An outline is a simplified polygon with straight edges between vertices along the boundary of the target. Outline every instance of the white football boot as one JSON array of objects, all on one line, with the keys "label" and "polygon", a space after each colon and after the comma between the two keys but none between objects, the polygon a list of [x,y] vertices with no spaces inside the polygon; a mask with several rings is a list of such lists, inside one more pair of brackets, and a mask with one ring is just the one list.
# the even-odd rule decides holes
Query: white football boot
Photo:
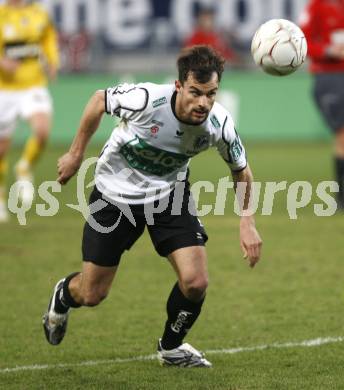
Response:
[{"label": "white football boot", "polygon": [[213,366],[209,361],[204,358],[204,354],[194,348],[189,344],[185,343],[178,347],[174,349],[170,350],[164,350],[161,345],[161,338],[158,343],[158,359],[161,364],[165,366],[192,367],[204,367],[209,368]]}]

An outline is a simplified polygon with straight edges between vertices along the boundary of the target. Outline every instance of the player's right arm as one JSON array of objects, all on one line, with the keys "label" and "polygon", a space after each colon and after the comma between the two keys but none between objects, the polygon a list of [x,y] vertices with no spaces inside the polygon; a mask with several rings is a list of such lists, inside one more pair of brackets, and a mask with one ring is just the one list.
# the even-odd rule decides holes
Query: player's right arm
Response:
[{"label": "player's right arm", "polygon": [[82,115],[77,133],[68,152],[58,160],[58,177],[57,181],[62,184],[66,184],[71,177],[77,172],[82,162],[85,150],[92,136],[98,128],[102,117],[105,111],[105,95],[104,90],[98,90],[90,99],[87,104]]},{"label": "player's right arm", "polygon": [[80,126],[68,153],[60,158],[57,165],[59,175],[57,181],[62,184],[66,184],[71,177],[74,176],[80,167],[88,143],[92,136],[98,128],[102,117],[104,113],[127,120],[136,120],[141,117],[147,107],[148,99],[148,92],[145,88],[132,84],[120,84],[120,85],[102,90],[97,91],[91,98],[86,106],[80,122]]},{"label": "player's right arm", "polygon": [[90,139],[99,126],[103,114],[106,113],[110,115],[119,117],[126,120],[138,120],[145,111],[148,103],[148,91],[144,87],[131,84],[122,84],[117,86],[97,91],[91,98],[87,104],[81,119],[78,131],[68,153],[61,157],[58,162],[58,172],[59,176],[57,180],[62,184],[66,184],[71,177],[77,172],[82,162],[85,150]]}]

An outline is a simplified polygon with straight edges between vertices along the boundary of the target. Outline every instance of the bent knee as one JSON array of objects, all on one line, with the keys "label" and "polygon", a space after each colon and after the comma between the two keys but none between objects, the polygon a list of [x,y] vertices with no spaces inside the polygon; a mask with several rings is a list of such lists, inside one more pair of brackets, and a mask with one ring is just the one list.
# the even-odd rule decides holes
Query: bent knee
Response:
[{"label": "bent knee", "polygon": [[206,290],[208,286],[208,277],[204,275],[200,277],[182,280],[181,282],[183,287],[184,293],[189,299],[196,300],[201,299],[205,296]]}]

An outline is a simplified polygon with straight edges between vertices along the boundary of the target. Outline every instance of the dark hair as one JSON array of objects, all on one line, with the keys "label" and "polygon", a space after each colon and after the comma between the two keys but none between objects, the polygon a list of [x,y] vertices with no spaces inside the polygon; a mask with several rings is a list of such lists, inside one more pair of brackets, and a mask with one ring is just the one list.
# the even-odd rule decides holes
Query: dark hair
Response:
[{"label": "dark hair", "polygon": [[198,45],[184,48],[181,52],[177,60],[178,73],[179,81],[183,84],[187,79],[190,72],[192,72],[196,80],[201,83],[207,83],[211,78],[213,73],[216,72],[218,76],[218,80],[220,81],[224,68],[225,61],[222,56],[209,46],[203,45]]}]

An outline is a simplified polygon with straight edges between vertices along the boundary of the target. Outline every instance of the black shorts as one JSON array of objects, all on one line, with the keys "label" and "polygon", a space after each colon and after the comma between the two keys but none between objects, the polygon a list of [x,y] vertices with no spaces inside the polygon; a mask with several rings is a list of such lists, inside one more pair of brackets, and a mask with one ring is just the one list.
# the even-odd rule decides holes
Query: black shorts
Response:
[{"label": "black shorts", "polygon": [[[106,201],[105,206],[101,209],[93,213],[85,224],[84,228],[82,244],[82,253],[84,261],[88,261],[101,266],[114,266],[119,264],[122,253],[130,248],[143,233],[146,226],[149,232],[151,239],[156,250],[159,255],[165,257],[174,251],[181,248],[193,246],[204,246],[208,238],[203,226],[195,215],[189,212],[189,201],[190,197],[189,184],[187,183],[185,187],[183,199],[180,210],[179,215],[175,215],[171,212],[172,208],[173,191],[168,200],[168,205],[165,210],[159,213],[153,214],[154,220],[154,224],[149,218],[148,225],[145,215],[145,210],[143,205],[130,205],[130,209],[135,221],[136,226],[134,226],[115,204]],[[90,196],[89,205],[100,199],[104,200],[102,193],[101,194],[95,186]]]},{"label": "black shorts", "polygon": [[327,124],[333,132],[335,132],[344,127],[344,72],[339,73],[332,73],[316,74],[315,77],[314,90],[313,92],[315,100]]}]

